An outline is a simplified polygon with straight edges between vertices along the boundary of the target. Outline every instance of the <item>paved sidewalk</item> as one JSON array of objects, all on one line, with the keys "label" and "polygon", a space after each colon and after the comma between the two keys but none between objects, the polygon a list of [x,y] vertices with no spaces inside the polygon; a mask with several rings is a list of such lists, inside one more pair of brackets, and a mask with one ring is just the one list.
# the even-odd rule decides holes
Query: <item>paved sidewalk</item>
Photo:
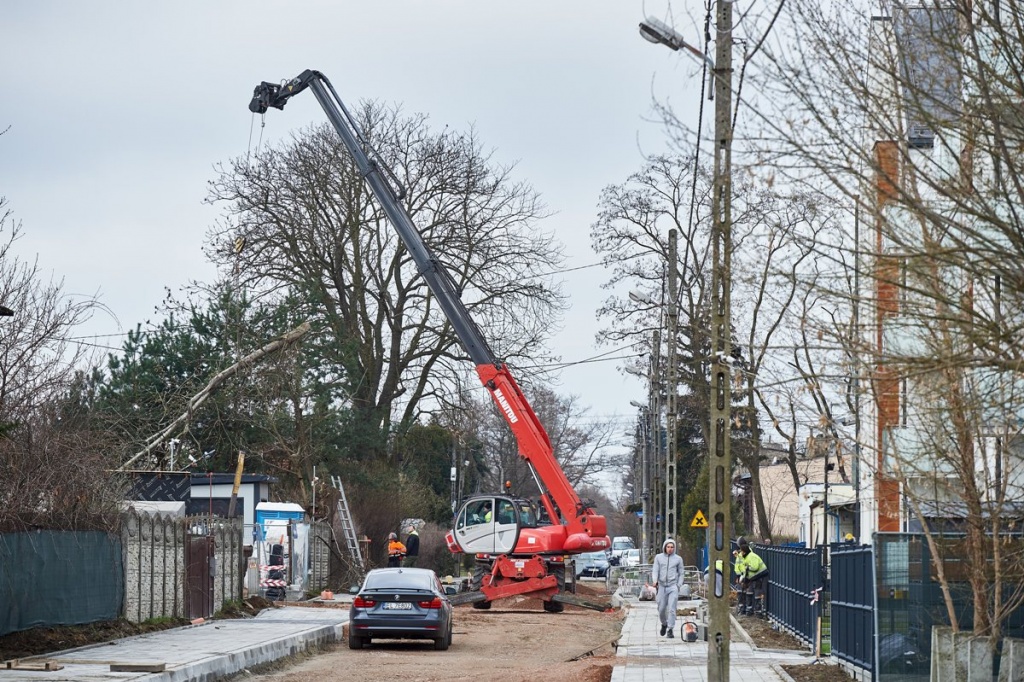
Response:
[{"label": "paved sidewalk", "polygon": [[[253,619],[221,619],[194,626],[172,629],[22,660],[28,664],[49,660],[64,666],[62,670],[51,672],[37,672],[25,670],[0,670],[0,682],[134,681],[143,682],[184,682],[188,680],[216,679],[263,663],[267,663],[323,643],[341,640],[343,626],[348,620],[348,608],[284,607],[264,610]],[[111,664],[142,664],[164,663],[167,667],[163,673],[110,672]]]},{"label": "paved sidewalk", "polygon": [[[611,682],[707,682],[708,641],[684,642],[679,636],[683,618],[677,618],[675,638],[659,637],[660,624],[655,602],[628,598],[624,600],[628,613],[624,623]],[[758,650],[737,633],[734,625],[730,653],[730,680],[746,682],[783,682],[785,678],[772,664],[807,663],[812,656],[798,652],[763,651]],[[685,608],[688,602],[680,601],[680,608]]]}]

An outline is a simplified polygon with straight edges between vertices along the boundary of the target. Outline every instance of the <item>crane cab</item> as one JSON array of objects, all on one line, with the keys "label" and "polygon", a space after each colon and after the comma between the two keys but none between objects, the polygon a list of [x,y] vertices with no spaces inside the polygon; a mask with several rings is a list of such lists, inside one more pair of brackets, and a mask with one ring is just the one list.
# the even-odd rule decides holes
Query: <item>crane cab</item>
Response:
[{"label": "crane cab", "polygon": [[446,540],[451,551],[469,554],[509,554],[514,552],[521,535],[531,535],[530,530],[539,527],[537,508],[532,501],[500,495],[479,495],[468,499],[456,513],[452,530],[447,533]]}]

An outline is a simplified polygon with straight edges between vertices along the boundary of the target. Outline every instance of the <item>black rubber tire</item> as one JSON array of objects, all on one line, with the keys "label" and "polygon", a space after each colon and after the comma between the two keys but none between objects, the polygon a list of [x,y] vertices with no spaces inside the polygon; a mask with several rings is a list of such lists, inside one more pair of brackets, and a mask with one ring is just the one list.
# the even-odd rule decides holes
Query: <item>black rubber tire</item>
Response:
[{"label": "black rubber tire", "polygon": [[349,648],[355,650],[363,649],[366,644],[366,641],[364,637],[351,635],[349,637]]},{"label": "black rubber tire", "polygon": [[434,650],[439,651],[447,651],[452,641],[452,631],[450,627],[449,628],[445,635],[439,638],[434,639]]},{"label": "black rubber tire", "polygon": [[[550,564],[551,573],[555,576],[559,593],[565,592],[565,564]],[[553,613],[560,613],[564,611],[564,604],[554,601],[545,601],[542,606],[546,612]]]},{"label": "black rubber tire", "polygon": [[[490,565],[478,563],[474,565],[470,586],[471,591],[480,591],[484,575],[489,574],[491,570]],[[472,608],[480,610],[487,610],[491,608],[491,601],[478,601],[472,603]]]}]

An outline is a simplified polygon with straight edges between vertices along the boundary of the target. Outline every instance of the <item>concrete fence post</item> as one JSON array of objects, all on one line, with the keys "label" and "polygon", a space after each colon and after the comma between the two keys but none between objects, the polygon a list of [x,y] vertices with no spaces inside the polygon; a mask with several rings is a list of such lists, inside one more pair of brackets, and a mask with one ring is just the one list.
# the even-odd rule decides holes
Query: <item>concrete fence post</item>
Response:
[{"label": "concrete fence post", "polygon": [[1003,639],[1003,647],[998,677],[998,682],[1015,682],[1024,678],[1024,640],[1011,638],[1008,637]]}]

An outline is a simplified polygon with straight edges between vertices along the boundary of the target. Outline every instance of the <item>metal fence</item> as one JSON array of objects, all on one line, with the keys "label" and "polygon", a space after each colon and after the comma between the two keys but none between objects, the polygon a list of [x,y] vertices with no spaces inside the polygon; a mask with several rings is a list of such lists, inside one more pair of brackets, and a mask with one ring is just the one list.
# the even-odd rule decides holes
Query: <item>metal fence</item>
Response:
[{"label": "metal fence", "polygon": [[643,585],[651,583],[651,564],[629,567],[621,566],[611,566],[606,572],[606,585],[613,590],[618,590],[622,595],[638,596]]},{"label": "metal fence", "polygon": [[874,628],[875,630],[874,553],[869,545],[835,544],[831,548],[830,620],[831,653],[838,658],[867,671],[874,671],[875,665]]},{"label": "metal fence", "polygon": [[[880,533],[875,536],[877,571],[878,680],[882,682],[923,682],[928,680],[931,663],[931,632],[933,626],[950,625],[939,582],[935,574],[933,557],[923,534],[909,533]],[[961,544],[964,538],[962,534],[945,533],[936,539],[945,557],[943,563],[958,624],[960,631],[973,630],[973,593],[967,579],[970,572],[969,559]],[[1024,638],[1024,605],[1018,605],[1003,624],[1002,633],[1005,637]],[[1005,576],[1010,584],[1005,585],[1004,601],[1020,586],[1011,577]],[[1020,537],[1007,536],[1006,543],[1020,543]]]},{"label": "metal fence", "polygon": [[822,586],[822,554],[819,548],[780,546],[758,546],[755,551],[763,558],[769,568],[770,574],[767,595],[767,607],[770,617],[788,631],[809,644],[815,643],[819,609],[817,603],[812,603],[815,597],[814,590]]}]

